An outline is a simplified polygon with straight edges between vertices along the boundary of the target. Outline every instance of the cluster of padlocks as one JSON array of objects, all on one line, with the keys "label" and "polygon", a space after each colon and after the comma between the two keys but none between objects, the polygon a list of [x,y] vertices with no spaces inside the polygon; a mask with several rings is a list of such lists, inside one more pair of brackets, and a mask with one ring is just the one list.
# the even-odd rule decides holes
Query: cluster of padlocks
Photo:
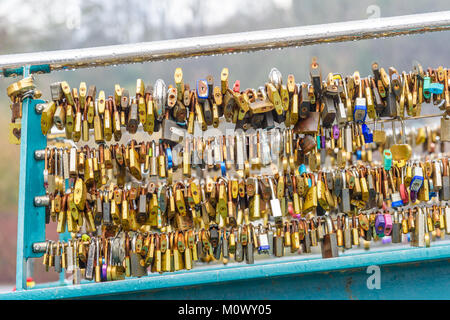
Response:
[{"label": "cluster of padlocks", "polygon": [[[406,133],[405,121],[421,116],[421,104],[431,102],[446,113],[450,111],[449,83],[450,71],[442,67],[425,70],[417,63],[411,72],[398,72],[393,66],[387,71],[373,62],[371,76],[361,78],[358,71],[347,77],[331,73],[323,80],[318,62],[313,59],[310,69],[310,83],[297,83],[291,74],[284,83],[280,72],[273,67],[266,83],[257,89],[241,89],[238,79],[230,89],[228,68],[223,68],[218,86],[211,75],[197,81],[192,89],[184,82],[181,67],[175,70],[173,86],[158,78],[153,87],[137,79],[135,96],[117,84],[111,96],[82,81],[77,90],[64,81],[51,84],[51,101],[44,105],[41,118],[42,133],[49,136],[62,131],[65,142],[51,144],[42,152],[45,162],[44,185],[48,199],[46,222],[56,221],[58,233],[71,232],[72,239],[68,241],[47,241],[44,264],[73,274],[75,284],[82,278],[99,282],[146,275],[148,270],[152,272],[167,272],[193,268],[196,262],[230,261],[254,263],[254,254],[282,257],[286,252],[306,254],[319,245],[324,258],[337,257],[340,248],[346,250],[362,244],[367,250],[372,242],[394,243],[409,242],[415,246],[430,246],[430,241],[442,239],[450,232],[450,209],[444,201],[450,201],[450,182],[448,158],[445,154],[445,141],[450,141],[450,120],[442,116],[440,131],[422,127]],[[401,123],[401,129],[387,134],[383,124],[388,121]],[[12,88],[7,92],[16,104],[17,96]],[[423,147],[417,156],[412,158],[415,147]]]}]

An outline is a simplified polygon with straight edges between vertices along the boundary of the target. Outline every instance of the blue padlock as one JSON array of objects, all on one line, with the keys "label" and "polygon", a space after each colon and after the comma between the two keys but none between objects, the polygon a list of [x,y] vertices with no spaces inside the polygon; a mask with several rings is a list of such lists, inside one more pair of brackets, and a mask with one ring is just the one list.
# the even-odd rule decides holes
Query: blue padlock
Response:
[{"label": "blue padlock", "polygon": [[171,148],[169,147],[166,148],[166,153],[168,169],[171,169],[173,167],[172,152]]},{"label": "blue padlock", "polygon": [[431,78],[427,76],[425,78],[424,76],[423,93],[424,97],[428,100],[431,96],[431,94],[442,94],[444,89],[444,85],[440,83],[431,83]]},{"label": "blue padlock", "polygon": [[223,177],[226,177],[226,166],[225,161],[222,161],[221,164],[221,173]]},{"label": "blue padlock", "polygon": [[356,150],[356,156],[357,160],[361,160],[362,159],[361,150]]},{"label": "blue padlock", "polygon": [[418,193],[420,189],[422,186],[424,179],[423,173],[423,169],[419,166],[415,166],[413,169],[413,177],[410,184],[410,191]]},{"label": "blue padlock", "polygon": [[372,143],[373,141],[373,133],[371,133],[369,128],[366,124],[362,124],[362,130],[365,141],[365,143]]},{"label": "blue padlock", "polygon": [[300,175],[303,175],[301,174],[306,173],[306,168],[305,164],[301,164],[298,169]]},{"label": "blue padlock", "polygon": [[365,98],[356,98],[355,105],[353,113],[354,121],[357,122],[365,122],[365,121],[367,114],[367,109],[366,102]]},{"label": "blue padlock", "polygon": [[442,94],[444,89],[444,85],[440,83],[431,83],[429,89],[432,94]]}]

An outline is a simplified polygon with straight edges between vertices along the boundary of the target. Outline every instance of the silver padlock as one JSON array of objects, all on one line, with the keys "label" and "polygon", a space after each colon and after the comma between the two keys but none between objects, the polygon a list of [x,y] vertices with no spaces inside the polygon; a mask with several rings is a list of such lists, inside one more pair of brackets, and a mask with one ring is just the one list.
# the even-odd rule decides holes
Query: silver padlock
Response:
[{"label": "silver padlock", "polygon": [[346,215],[345,214],[344,223],[343,235],[344,239],[344,248],[347,249],[351,249],[352,247],[352,243],[351,230],[349,224],[349,217]]},{"label": "silver padlock", "polygon": [[[347,111],[341,99],[340,94],[337,94],[338,100],[337,106],[336,109],[336,118],[337,122],[340,127],[344,125],[347,121]],[[347,95],[347,91],[345,81],[342,81],[344,86],[344,91],[346,95],[347,100],[348,99]]]},{"label": "silver padlock", "polygon": [[276,223],[278,223],[281,221],[282,217],[282,213],[281,208],[280,201],[275,195],[274,188],[273,184],[272,179],[268,178],[269,182],[271,191],[271,198],[270,203],[272,215],[275,219]]},{"label": "silver padlock", "polygon": [[213,146],[211,144],[211,140],[209,139],[207,144],[206,147],[206,162],[207,166],[211,168],[212,167],[214,166]]},{"label": "silver padlock", "polygon": [[258,248],[258,253],[261,254],[268,254],[270,250],[269,240],[267,232],[262,232],[260,229],[258,236],[259,245]]},{"label": "silver padlock", "polygon": [[352,129],[348,124],[345,128],[345,132],[344,136],[345,140],[345,148],[346,152],[352,153],[353,151],[353,142]]},{"label": "silver padlock", "polygon": [[156,118],[158,121],[162,121],[165,114],[166,103],[167,99],[167,92],[165,82],[161,79],[157,79],[154,88],[154,100],[156,112]]},{"label": "silver padlock", "polygon": [[67,273],[71,274],[73,271],[73,260],[74,262],[73,253],[73,249],[72,242],[70,239],[68,242],[68,247],[67,245],[66,252],[67,264],[66,273]]},{"label": "silver padlock", "polygon": [[220,166],[222,162],[222,151],[223,149],[221,145],[221,139],[217,137],[215,137],[214,140],[214,163],[216,166]]},{"label": "silver padlock", "polygon": [[95,240],[93,239],[90,244],[89,249],[89,251],[86,266],[85,275],[85,279],[90,280],[92,280],[94,276],[94,268],[95,248]]},{"label": "silver padlock", "polygon": [[269,165],[271,162],[271,157],[269,145],[268,146],[267,132],[266,130],[262,130],[261,133],[261,139],[260,143],[261,147],[261,155],[262,165],[265,166]]},{"label": "silver padlock", "polygon": [[444,210],[445,226],[445,230],[446,234],[450,234],[450,207],[448,206],[446,206]]},{"label": "silver padlock", "polygon": [[236,138],[236,156],[237,170],[243,170],[244,168],[244,145],[243,147],[244,142],[241,135],[237,135]]},{"label": "silver padlock", "polygon": [[270,141],[271,151],[272,162],[273,162],[277,163],[279,158],[280,153],[282,152],[283,144],[282,142],[281,144],[281,135],[280,130],[276,129],[272,130],[271,131],[271,137]]},{"label": "silver padlock", "polygon": [[448,162],[447,158],[443,158],[445,159],[442,159],[442,168],[443,166],[442,173],[442,187],[440,191],[439,192],[439,196],[440,200],[442,200],[446,201],[450,200],[450,177],[448,174]]},{"label": "silver padlock", "polygon": [[[68,180],[69,178],[69,158],[69,154],[66,149],[62,150],[61,148],[63,154],[62,158],[63,170],[63,176],[64,180]],[[65,187],[65,184],[64,185]]]},{"label": "silver padlock", "polygon": [[174,141],[172,142],[180,143],[182,142],[184,137],[187,133],[187,130],[178,126],[175,121],[167,119],[162,120],[162,139],[167,140]]},{"label": "silver padlock", "polygon": [[280,71],[276,68],[272,68],[270,71],[269,76],[269,80],[277,89],[278,90],[280,89],[282,82],[282,75]]},{"label": "silver padlock", "polygon": [[234,152],[235,148],[234,147],[234,140],[232,136],[228,136],[227,139],[228,141],[226,147],[226,152],[227,158],[226,163],[227,167],[233,165],[234,163]]},{"label": "silver padlock", "polygon": [[172,164],[174,169],[175,169],[180,165],[181,159],[180,161],[179,150],[179,145],[176,145],[172,150]]},{"label": "silver padlock", "polygon": [[61,86],[61,82],[55,82],[50,85],[51,96],[53,101],[58,101],[62,99],[64,94]]}]

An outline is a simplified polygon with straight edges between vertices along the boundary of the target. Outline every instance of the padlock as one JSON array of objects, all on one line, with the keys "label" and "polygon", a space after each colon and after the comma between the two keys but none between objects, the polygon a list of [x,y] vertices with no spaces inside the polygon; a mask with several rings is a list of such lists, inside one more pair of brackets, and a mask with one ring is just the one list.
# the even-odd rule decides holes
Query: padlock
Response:
[{"label": "padlock", "polygon": [[412,150],[410,145],[406,143],[406,136],[405,131],[404,122],[403,120],[401,121],[402,125],[402,143],[397,145],[396,140],[396,135],[395,131],[394,122],[392,122],[392,126],[394,141],[394,145],[392,145],[390,149],[392,154],[392,158],[397,161],[405,160],[409,160],[412,154]]},{"label": "padlock", "polygon": [[422,208],[418,207],[416,209],[417,211],[415,216],[414,223],[415,227],[413,231],[414,233],[414,239],[411,243],[412,246],[420,247],[424,247],[425,245],[425,228],[426,226],[424,214],[422,210]]},{"label": "padlock", "polygon": [[333,123],[336,117],[336,110],[333,97],[326,95],[324,99],[324,101],[323,108],[321,113],[322,125],[324,127],[330,127]]},{"label": "padlock", "polygon": [[384,215],[385,224],[384,231],[384,235],[389,237],[392,231],[393,225],[392,218],[391,214],[387,213],[385,214]]},{"label": "padlock", "polygon": [[154,90],[154,98],[155,116],[158,121],[162,121],[165,114],[165,110],[167,99],[167,91],[166,86],[163,80],[161,79],[157,79],[155,83]]},{"label": "padlock", "polygon": [[314,57],[310,66],[310,76],[314,89],[314,93],[316,97],[320,97],[322,94],[322,82],[321,71],[316,57]]},{"label": "padlock", "polygon": [[342,173],[342,183],[341,198],[340,207],[341,211],[345,213],[349,213],[351,212],[350,199],[350,191],[348,187],[347,186],[345,173],[343,171]]},{"label": "padlock", "polygon": [[331,219],[328,215],[325,218],[326,223],[325,224],[325,233],[321,242],[322,259],[323,258],[329,258],[338,257],[338,249],[337,242],[336,233],[333,232],[333,228]]},{"label": "padlock", "polygon": [[275,219],[276,223],[281,223],[282,221],[282,213],[280,204],[280,200],[275,196],[275,193],[273,183],[271,178],[269,178],[269,182],[271,191],[271,197],[270,204],[272,215]]},{"label": "padlock", "polygon": [[380,235],[384,234],[385,228],[385,218],[383,214],[379,213],[376,216],[375,222],[376,234],[379,235]]},{"label": "padlock", "polygon": [[393,118],[397,117],[397,112],[398,108],[397,107],[398,102],[397,101],[394,93],[390,86],[389,90],[386,95],[386,106],[380,116],[383,117],[388,117]]},{"label": "padlock", "polygon": [[442,187],[440,191],[439,189],[439,196],[440,200],[442,200],[446,201],[450,200],[450,177],[448,173],[448,159],[443,157],[442,162],[442,168],[443,166],[442,173]]},{"label": "padlock", "polygon": [[50,85],[50,90],[51,96],[53,101],[59,101],[63,99],[64,94],[62,86],[62,82],[55,82]]},{"label": "padlock", "polygon": [[367,110],[366,99],[362,94],[362,84],[360,79],[359,72],[356,71],[353,76],[355,86],[358,86],[359,90],[359,94],[355,101],[355,105],[353,111],[353,118],[355,122],[365,122],[365,121],[367,114]]},{"label": "padlock", "polygon": [[299,117],[302,119],[307,119],[311,108],[311,102],[308,93],[308,86],[306,83],[302,83],[300,87],[299,94],[300,105],[299,108]]},{"label": "padlock", "polygon": [[440,132],[440,140],[449,142],[450,140],[450,118],[447,118],[445,114],[441,119]]},{"label": "padlock", "polygon": [[421,166],[416,165],[413,169],[413,177],[410,184],[410,191],[418,193],[423,184],[424,180],[423,170]]},{"label": "padlock", "polygon": [[162,124],[162,139],[172,141],[178,143],[180,143],[183,139],[186,134],[186,129],[179,127],[175,121],[167,119],[163,119]]},{"label": "padlock", "polygon": [[385,149],[383,152],[383,164],[384,170],[389,171],[391,169],[392,165],[392,154],[390,150],[389,149]]}]

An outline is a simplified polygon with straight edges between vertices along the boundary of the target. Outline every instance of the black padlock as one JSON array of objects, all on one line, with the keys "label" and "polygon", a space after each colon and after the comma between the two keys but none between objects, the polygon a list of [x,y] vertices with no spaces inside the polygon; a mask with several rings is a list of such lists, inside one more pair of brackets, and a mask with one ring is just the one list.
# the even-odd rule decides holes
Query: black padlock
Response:
[{"label": "black padlock", "polygon": [[236,124],[234,130],[241,129],[245,131],[247,131],[251,126],[251,122],[250,124],[251,118],[249,112],[247,112],[242,120],[237,119]]},{"label": "black padlock", "polygon": [[275,109],[271,111],[273,116],[274,121],[280,124],[285,122],[286,118],[286,112],[284,111],[283,110],[282,114],[278,114]]},{"label": "black padlock", "polygon": [[316,60],[314,58],[310,66],[310,75],[314,89],[314,91],[316,98],[320,97],[322,93],[322,84],[321,73],[319,65]]},{"label": "black padlock", "polygon": [[401,236],[402,232],[401,228],[401,224],[399,221],[398,212],[394,212],[393,218],[392,233],[391,237],[392,239],[392,243],[400,243],[401,241]]},{"label": "black padlock", "polygon": [[[264,119],[262,123],[262,128],[267,129],[269,130],[274,128],[275,126],[274,120],[274,116],[272,112],[265,112],[267,113],[263,113],[264,117]],[[275,113],[277,116],[279,115]]]},{"label": "black padlock", "polygon": [[323,109],[321,113],[322,125],[324,127],[331,127],[336,117],[336,112],[335,103],[333,97],[326,95],[328,96],[325,96]]},{"label": "black padlock", "polygon": [[107,225],[112,223],[111,219],[110,208],[110,202],[108,201],[104,201],[103,204],[103,224]]},{"label": "black padlock", "polygon": [[381,115],[381,117],[397,117],[397,103],[395,95],[392,89],[390,87],[386,95],[386,106],[383,111]]},{"label": "black padlock", "polygon": [[317,216],[324,216],[326,214],[326,210],[323,209],[320,205],[319,203],[316,208],[316,212]]},{"label": "black padlock", "polygon": [[212,111],[210,103],[208,99],[205,99],[203,103],[203,110],[204,120],[208,126],[212,126],[213,122],[213,118]]},{"label": "black padlock", "polygon": [[46,206],[45,209],[45,223],[48,224],[50,223],[50,206]]},{"label": "black padlock", "polygon": [[374,81],[373,78],[371,82],[372,84],[372,88],[374,99],[375,109],[377,113],[378,116],[380,116],[383,112],[385,108],[385,104],[379,93],[377,86],[376,86]]},{"label": "black padlock", "polygon": [[223,239],[220,237],[218,241],[218,243],[216,247],[214,249],[214,256],[216,260],[219,260],[220,259],[223,243]]},{"label": "black padlock", "polygon": [[210,235],[210,241],[212,245],[213,248],[215,248],[218,246],[219,242],[219,230],[218,226],[214,224],[215,225],[211,225],[209,229]]},{"label": "black padlock", "polygon": [[[251,125],[254,129],[258,129],[263,127],[263,122],[265,118],[264,112],[259,114],[253,114],[250,119],[250,123]],[[272,122],[273,120],[273,115],[272,117]]]}]

